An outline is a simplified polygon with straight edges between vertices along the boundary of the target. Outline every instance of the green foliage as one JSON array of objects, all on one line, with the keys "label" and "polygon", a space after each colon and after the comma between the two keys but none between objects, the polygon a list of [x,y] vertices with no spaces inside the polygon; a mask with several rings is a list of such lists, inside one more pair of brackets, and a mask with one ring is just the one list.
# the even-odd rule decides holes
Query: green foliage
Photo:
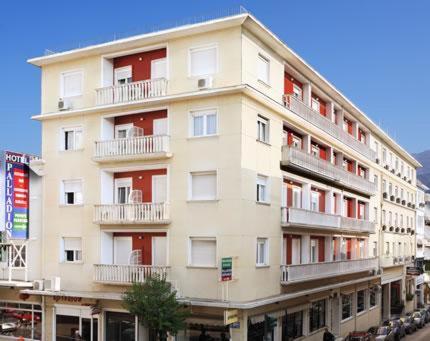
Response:
[{"label": "green foliage", "polygon": [[168,334],[176,335],[179,330],[185,329],[185,320],[188,315],[187,309],[176,300],[176,291],[171,289],[171,284],[164,279],[158,276],[151,276],[146,279],[144,283],[134,283],[132,287],[123,295],[123,305],[130,313],[138,316],[139,320],[144,326],[153,331],[158,335],[160,340],[165,340]]},{"label": "green foliage", "polygon": [[408,301],[412,301],[414,298],[414,294],[410,293],[407,293],[406,296],[406,300]]}]

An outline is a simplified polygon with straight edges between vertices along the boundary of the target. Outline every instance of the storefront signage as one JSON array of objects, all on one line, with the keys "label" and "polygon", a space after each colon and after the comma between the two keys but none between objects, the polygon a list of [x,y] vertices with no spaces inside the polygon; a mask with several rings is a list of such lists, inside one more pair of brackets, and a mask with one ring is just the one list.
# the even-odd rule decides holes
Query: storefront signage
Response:
[{"label": "storefront signage", "polygon": [[77,297],[65,296],[61,296],[57,295],[59,296],[53,296],[53,300],[56,302],[62,301],[69,302],[80,302],[82,301],[82,297]]},{"label": "storefront signage", "polygon": [[29,164],[31,157],[25,154],[11,152],[5,151],[3,156],[4,158],[5,204],[5,224],[0,231],[6,231],[8,239],[27,239],[29,234]]},{"label": "storefront signage", "polygon": [[231,281],[232,279],[232,265],[233,261],[232,257],[225,257],[221,259],[221,281]]},{"label": "storefront signage", "polygon": [[421,273],[421,269],[417,267],[407,267],[407,271],[406,269],[407,275],[415,276],[419,276]]},{"label": "storefront signage", "polygon": [[226,325],[230,325],[238,322],[239,321],[238,310],[236,309],[229,309],[224,311],[224,324]]}]

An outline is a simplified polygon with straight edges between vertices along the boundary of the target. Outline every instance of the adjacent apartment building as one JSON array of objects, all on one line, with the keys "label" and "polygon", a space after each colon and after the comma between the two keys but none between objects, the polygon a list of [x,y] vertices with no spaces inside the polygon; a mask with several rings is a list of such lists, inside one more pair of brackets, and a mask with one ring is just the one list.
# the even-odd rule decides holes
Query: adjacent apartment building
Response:
[{"label": "adjacent apartment building", "polygon": [[[205,332],[215,339],[262,340],[266,333],[275,341],[303,337],[307,340],[321,340],[325,325],[342,337],[354,330],[364,330],[394,313],[396,308],[407,309],[406,293],[413,280],[406,276],[406,266],[415,260],[415,222],[416,168],[421,165],[340,92],[248,12],[240,14],[31,59],[30,63],[41,68],[42,92],[41,112],[33,118],[42,124],[42,161],[38,162],[43,175],[42,277],[47,285],[21,292],[42,305],[44,340],[59,340],[78,331],[87,340],[142,340],[149,334],[121,305],[121,293],[132,283],[155,273],[166,276],[178,293],[178,299],[192,307],[186,330],[175,338],[193,341]],[[221,263],[231,264],[231,276],[221,276]]]}]

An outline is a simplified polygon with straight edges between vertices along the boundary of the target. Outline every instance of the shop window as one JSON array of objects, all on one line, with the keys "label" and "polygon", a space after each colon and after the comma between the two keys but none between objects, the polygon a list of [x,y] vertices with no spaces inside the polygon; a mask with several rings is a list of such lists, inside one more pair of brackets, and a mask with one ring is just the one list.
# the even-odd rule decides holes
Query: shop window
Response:
[{"label": "shop window", "polygon": [[303,336],[303,311],[299,311],[297,312],[291,313],[286,315],[284,319],[283,341],[284,340],[293,340],[295,339]]},{"label": "shop window", "polygon": [[127,313],[113,312],[106,312],[105,331],[105,341],[135,341],[136,325],[136,321],[135,316]]},{"label": "shop window", "polygon": [[365,290],[361,290],[357,292],[357,313],[363,312],[366,308],[366,299],[365,301],[366,296],[366,292]]},{"label": "shop window", "polygon": [[325,300],[322,300],[311,303],[311,307],[309,313],[309,326],[310,332],[320,329],[325,326],[326,306],[326,302]]},{"label": "shop window", "polygon": [[346,319],[352,316],[352,299],[353,295],[352,293],[350,294],[344,294],[340,297],[342,297],[342,320]]},{"label": "shop window", "polygon": [[42,326],[42,309],[40,305],[28,303],[24,304],[11,302],[2,301],[0,304],[0,339],[11,339],[16,340],[20,337],[30,340],[41,340]]}]

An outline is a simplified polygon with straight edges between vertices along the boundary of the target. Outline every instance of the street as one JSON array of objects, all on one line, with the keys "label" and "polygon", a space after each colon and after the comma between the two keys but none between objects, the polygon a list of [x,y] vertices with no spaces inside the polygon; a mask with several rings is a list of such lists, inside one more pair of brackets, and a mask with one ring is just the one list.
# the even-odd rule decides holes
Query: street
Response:
[{"label": "street", "polygon": [[420,329],[416,332],[410,335],[408,335],[402,340],[413,341],[426,341],[430,340],[430,323],[427,323],[427,324],[424,328]]}]

